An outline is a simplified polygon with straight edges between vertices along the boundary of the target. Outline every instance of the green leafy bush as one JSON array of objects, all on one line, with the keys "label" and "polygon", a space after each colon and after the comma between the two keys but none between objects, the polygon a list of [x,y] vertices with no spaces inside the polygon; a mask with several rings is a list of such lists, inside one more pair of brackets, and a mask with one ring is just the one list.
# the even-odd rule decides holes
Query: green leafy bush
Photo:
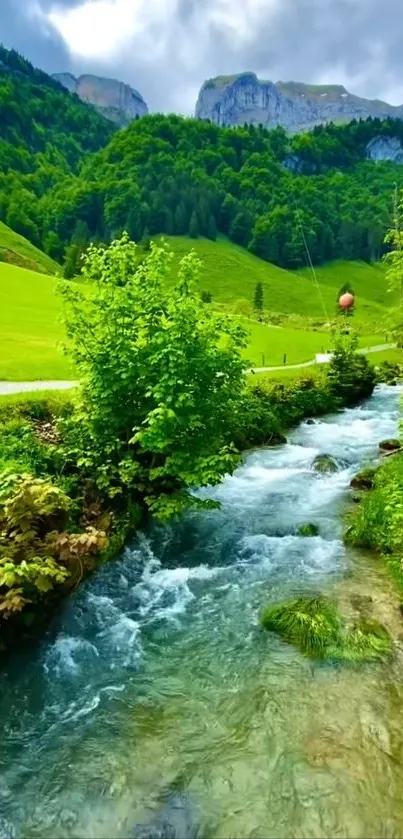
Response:
[{"label": "green leafy bush", "polygon": [[244,389],[243,361],[242,352],[247,343],[246,332],[233,318],[220,315],[201,302],[196,282],[199,270],[199,261],[193,252],[180,262],[175,289],[168,288],[165,281],[170,270],[172,256],[166,247],[153,244],[139,265],[136,247],[125,235],[107,248],[90,247],[84,262],[82,285],[74,287],[65,281],[61,286],[66,306],[66,326],[81,384],[76,410],[63,426],[66,457],[91,479],[105,498],[124,502],[144,500],[155,515],[163,520],[191,505],[203,504],[190,493],[191,488],[217,483],[238,464],[238,458],[229,436],[231,420]]},{"label": "green leafy bush", "polygon": [[376,383],[376,376],[375,371],[365,356],[356,352],[358,338],[356,334],[351,331],[345,335],[340,331],[335,340],[335,347],[327,372],[327,380],[330,393],[340,397],[345,405],[349,406],[371,395]]},{"label": "green leafy bush", "polygon": [[23,611],[29,604],[35,605],[55,589],[61,590],[64,584],[73,584],[77,576],[77,562],[81,576],[83,572],[82,560],[101,550],[107,543],[106,534],[90,527],[80,533],[66,533],[69,517],[70,501],[64,492],[50,481],[36,478],[31,475],[3,472],[0,476],[0,617],[7,619],[15,613]]},{"label": "green leafy bush", "polygon": [[397,454],[384,462],[376,473],[374,480],[374,489],[365,495],[361,503],[350,517],[350,525],[346,534],[346,540],[350,543],[364,547],[372,548],[387,554],[403,554],[402,542],[403,524],[403,457]]}]

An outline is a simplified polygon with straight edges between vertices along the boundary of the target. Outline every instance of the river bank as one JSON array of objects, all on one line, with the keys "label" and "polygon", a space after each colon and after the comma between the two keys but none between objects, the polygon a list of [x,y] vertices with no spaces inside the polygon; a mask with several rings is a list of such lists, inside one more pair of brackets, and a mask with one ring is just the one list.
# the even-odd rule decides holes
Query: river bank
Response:
[{"label": "river bank", "polygon": [[[75,589],[96,567],[119,554],[127,541],[141,525],[147,526],[149,511],[145,502],[146,490],[115,486],[111,494],[106,486],[104,493],[95,484],[91,470],[86,469],[86,455],[79,458],[74,449],[65,445],[65,432],[74,417],[75,406],[68,392],[42,394],[16,394],[1,398],[0,468],[1,472],[0,512],[2,561],[0,565],[0,650],[5,653],[16,644],[36,637],[71,590]],[[374,373],[363,357],[355,356],[348,365],[331,364],[325,373],[293,381],[273,382],[260,376],[242,390],[226,433],[229,451],[234,444],[239,452],[260,445],[274,445],[285,441],[284,432],[304,418],[318,416],[347,404],[353,404],[371,393],[375,382]],[[237,463],[231,454],[227,472]],[[132,461],[126,461],[126,470]]]},{"label": "river bank", "polygon": [[[207,839],[229,837],[349,837],[402,836],[403,814],[400,792],[403,775],[401,720],[403,693],[400,598],[383,564],[369,553],[342,545],[343,516],[353,474],[376,457],[379,440],[397,435],[399,388],[379,387],[369,402],[291,430],[287,445],[250,452],[236,473],[211,492],[222,505],[220,510],[188,513],[182,523],[141,533],[119,559],[101,569],[77,591],[54,622],[46,639],[34,652],[15,655],[5,668],[0,706],[5,733],[2,798],[3,832],[8,836],[102,839],[138,835],[139,825],[157,819],[172,790],[180,791],[196,810],[200,834]],[[318,591],[335,597],[343,611],[353,613],[364,597],[394,637],[396,650],[391,661],[356,667],[315,665],[277,637],[258,630],[261,606],[300,593]],[[318,474],[311,469],[314,457],[327,452],[340,461],[341,469],[333,474]],[[320,536],[305,538],[295,535],[299,524],[312,520],[319,528]]]}]

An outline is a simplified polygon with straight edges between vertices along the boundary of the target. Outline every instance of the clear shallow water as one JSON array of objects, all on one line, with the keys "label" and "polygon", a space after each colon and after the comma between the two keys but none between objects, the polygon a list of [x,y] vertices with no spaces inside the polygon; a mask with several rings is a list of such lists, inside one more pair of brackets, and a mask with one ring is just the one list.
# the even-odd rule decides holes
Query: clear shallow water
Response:
[{"label": "clear shallow water", "polygon": [[[275,636],[259,631],[258,616],[263,604],[298,592],[333,591],[345,612],[353,615],[358,595],[372,596],[371,613],[387,624],[396,639],[403,630],[397,594],[378,559],[345,549],[341,541],[341,517],[349,481],[359,465],[375,458],[379,440],[396,435],[399,392],[382,386],[366,405],[296,429],[285,446],[251,452],[240,469],[211,493],[223,503],[220,511],[190,515],[182,524],[140,536],[120,560],[104,568],[74,596],[37,652],[15,657],[1,676],[0,805],[0,837],[135,837],[138,825],[158,817],[171,793],[180,793],[202,837],[397,837],[403,837],[403,655],[398,641],[393,662],[356,668],[314,665]],[[310,468],[315,455],[326,451],[340,459],[343,469],[334,475],[317,475]],[[297,524],[312,520],[320,526],[321,537],[303,539],[295,535]]]}]

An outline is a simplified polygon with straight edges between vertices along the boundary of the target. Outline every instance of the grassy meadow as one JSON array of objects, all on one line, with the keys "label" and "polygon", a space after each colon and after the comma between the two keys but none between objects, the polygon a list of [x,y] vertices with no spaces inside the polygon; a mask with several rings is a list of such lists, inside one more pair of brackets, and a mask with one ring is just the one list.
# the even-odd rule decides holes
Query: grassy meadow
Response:
[{"label": "grassy meadow", "polygon": [[[39,272],[5,262],[0,262],[0,380],[70,379],[74,377],[74,372],[60,346],[63,341],[63,329],[61,321],[61,302],[56,293],[56,279],[45,272],[53,266],[55,273],[58,265],[0,222],[0,247],[6,243],[15,248],[21,259],[30,256],[43,269]],[[299,315],[302,325],[306,316],[323,317],[320,298],[307,272],[293,274],[261,260],[222,237],[216,243],[203,239],[192,240],[186,237],[168,237],[168,242],[175,254],[172,279],[179,259],[193,247],[203,261],[201,288],[211,291],[214,303],[231,306],[238,300],[252,301],[257,281],[263,283],[265,308],[273,311]],[[383,301],[390,302],[384,291],[384,269],[379,266],[370,266],[363,263],[332,263],[317,270],[322,292],[334,315],[336,292],[348,276],[357,294],[357,306],[354,320],[361,329],[360,346],[369,346],[384,343],[387,337],[382,332],[383,323],[388,320],[388,310]],[[271,327],[245,318],[245,324],[250,332],[250,344],[244,356],[252,366],[282,366],[285,353],[287,366],[312,360],[316,354],[330,349],[329,331],[316,331],[310,328]],[[380,331],[373,329],[374,321]],[[377,354],[372,359],[376,364]]]}]

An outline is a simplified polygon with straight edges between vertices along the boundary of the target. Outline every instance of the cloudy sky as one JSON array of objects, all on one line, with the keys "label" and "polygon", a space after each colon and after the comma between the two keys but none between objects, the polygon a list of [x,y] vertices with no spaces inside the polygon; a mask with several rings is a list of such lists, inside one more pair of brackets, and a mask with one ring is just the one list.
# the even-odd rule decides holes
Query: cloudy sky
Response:
[{"label": "cloudy sky", "polygon": [[292,80],[316,83],[341,83],[359,95],[385,99],[395,104],[403,104],[403,27],[402,0],[0,0],[0,40],[8,47],[14,47],[48,72],[71,71],[75,73],[90,72],[122,79],[141,91],[151,110],[192,113],[199,88],[206,77],[248,70],[255,71],[261,78],[287,81]]}]

